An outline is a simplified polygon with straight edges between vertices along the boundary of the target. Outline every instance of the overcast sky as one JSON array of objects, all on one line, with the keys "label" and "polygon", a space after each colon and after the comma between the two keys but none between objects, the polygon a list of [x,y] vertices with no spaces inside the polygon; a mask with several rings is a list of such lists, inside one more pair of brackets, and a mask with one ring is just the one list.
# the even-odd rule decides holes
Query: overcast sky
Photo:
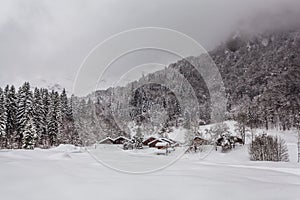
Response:
[{"label": "overcast sky", "polygon": [[281,26],[292,20],[299,20],[300,0],[294,0],[164,0],[99,0],[95,1],[79,0],[71,0],[67,1],[61,0],[2,0],[0,7],[0,86],[7,84],[19,84],[26,80],[36,82],[43,80],[52,83],[57,82],[70,89],[78,69],[84,58],[95,45],[112,35],[128,29],[147,26],[165,27],[183,32],[196,40],[209,51],[239,28],[253,30],[263,28],[267,26]]}]

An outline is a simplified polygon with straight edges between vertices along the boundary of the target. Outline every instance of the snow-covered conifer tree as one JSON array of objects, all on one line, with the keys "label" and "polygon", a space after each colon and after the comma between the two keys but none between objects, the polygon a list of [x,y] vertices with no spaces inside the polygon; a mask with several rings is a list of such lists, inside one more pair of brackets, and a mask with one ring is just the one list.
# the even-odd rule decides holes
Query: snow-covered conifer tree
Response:
[{"label": "snow-covered conifer tree", "polygon": [[50,146],[56,145],[58,141],[57,140],[59,126],[58,123],[57,109],[55,101],[56,95],[54,91],[52,91],[50,95],[50,102],[49,109],[47,117],[47,128],[49,143]]},{"label": "snow-covered conifer tree", "polygon": [[16,121],[17,113],[17,102],[15,90],[15,87],[12,85],[11,87],[7,86],[6,87],[4,92],[5,104],[7,115],[6,128],[6,132],[7,148],[11,148],[14,142],[14,136],[18,135],[17,134],[17,119]]},{"label": "snow-covered conifer tree", "polygon": [[60,142],[63,143],[71,143],[71,138],[72,130],[70,130],[71,128],[72,119],[70,115],[68,115],[69,109],[69,104],[67,96],[65,89],[64,88],[62,92],[60,95],[60,105],[61,111],[60,109],[61,114],[61,118],[62,122],[61,131]]},{"label": "snow-covered conifer tree", "polygon": [[18,148],[21,148],[22,143],[22,139],[25,131],[27,131],[25,126],[26,126],[29,120],[32,119],[33,115],[33,109],[32,104],[33,106],[32,99],[32,93],[30,90],[30,84],[27,82],[25,82],[22,87],[21,86],[18,92],[18,106],[17,115],[18,133],[15,137],[14,139],[16,140]]},{"label": "snow-covered conifer tree", "polygon": [[143,148],[143,137],[144,139],[142,132],[142,130],[139,124],[136,129],[136,135],[135,133],[133,140],[134,138],[135,143],[135,147],[139,149]]},{"label": "snow-covered conifer tree", "polygon": [[72,95],[69,101],[69,105],[66,115],[67,113],[67,118],[72,122],[71,125],[72,132],[71,139],[71,143],[75,145],[81,145],[82,143],[81,139],[79,135],[79,133],[76,127],[76,124],[74,114],[74,107],[76,107],[77,106],[73,104],[76,104],[76,99],[74,95]]},{"label": "snow-covered conifer tree", "polygon": [[36,131],[34,123],[34,121],[30,118],[26,123],[24,129],[25,130],[21,133],[23,134],[22,139],[22,148],[27,149],[33,149],[35,146],[36,141],[37,137]]},{"label": "snow-covered conifer tree", "polygon": [[51,101],[53,101],[55,116],[56,116],[57,130],[57,137],[58,141],[56,142],[60,143],[60,139],[64,136],[61,134],[63,134],[62,130],[63,126],[62,115],[62,109],[60,97],[58,93],[59,92],[53,92],[52,90],[52,93],[51,97],[52,95]]},{"label": "snow-covered conifer tree", "polygon": [[33,119],[34,125],[36,129],[36,132],[39,139],[40,137],[43,132],[44,125],[43,116],[43,105],[42,98],[40,92],[41,91],[37,88],[36,87],[34,91],[33,102]]},{"label": "snow-covered conifer tree", "polygon": [[47,89],[41,89],[41,94],[42,102],[41,119],[43,123],[42,124],[43,126],[41,134],[40,132],[39,140],[40,146],[41,144],[43,148],[47,148],[49,145],[48,128],[47,130],[48,122],[48,115],[50,102],[50,98],[49,93]]},{"label": "snow-covered conifer tree", "polygon": [[69,107],[67,95],[65,90],[64,88],[60,96],[61,108],[61,114],[64,122],[65,119],[66,121],[67,115],[67,114]]},{"label": "snow-covered conifer tree", "polygon": [[0,88],[0,148],[6,147],[6,140],[7,142],[6,133],[6,129],[7,117],[7,113],[5,103],[4,94],[2,90],[2,88]]}]

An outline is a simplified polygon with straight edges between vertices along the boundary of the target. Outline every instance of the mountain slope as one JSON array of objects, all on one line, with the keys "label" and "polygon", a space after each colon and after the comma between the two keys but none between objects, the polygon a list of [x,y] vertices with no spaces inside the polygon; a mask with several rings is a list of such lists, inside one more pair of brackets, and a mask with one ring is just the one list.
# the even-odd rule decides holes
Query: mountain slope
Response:
[{"label": "mountain slope", "polygon": [[[219,70],[223,80],[228,101],[226,117],[230,119],[240,120],[252,127],[265,127],[266,129],[276,126],[284,130],[299,125],[300,93],[300,34],[299,30],[268,33],[248,37],[241,35],[237,35],[209,53]],[[193,66],[197,65],[199,68],[206,60],[205,54],[198,57],[192,57],[177,61],[164,69],[147,75],[123,87],[110,88],[104,91],[98,91],[88,96],[96,106],[90,106],[90,110],[95,109],[95,117],[104,129],[93,131],[106,136],[111,135],[130,135],[127,125],[133,123],[144,126],[145,132],[150,134],[167,131],[168,127],[181,126],[188,128],[199,125],[199,123],[210,123],[211,117],[211,97],[204,79]],[[191,102],[195,96],[199,108],[195,108]],[[215,84],[214,77],[209,77],[210,84]],[[186,100],[179,101],[182,95]],[[215,91],[222,89],[216,86]],[[78,110],[85,109],[82,105]]]},{"label": "mountain slope", "polygon": [[300,96],[300,31],[284,31],[286,32],[268,33],[251,38],[239,43],[238,48],[231,50],[228,42],[211,53],[212,57],[218,66],[224,82],[229,101],[228,106],[229,111],[239,110],[245,112],[252,112],[252,123],[256,126],[264,124],[265,128],[272,124],[276,124],[285,129],[295,125],[298,120],[296,115],[299,114]]}]

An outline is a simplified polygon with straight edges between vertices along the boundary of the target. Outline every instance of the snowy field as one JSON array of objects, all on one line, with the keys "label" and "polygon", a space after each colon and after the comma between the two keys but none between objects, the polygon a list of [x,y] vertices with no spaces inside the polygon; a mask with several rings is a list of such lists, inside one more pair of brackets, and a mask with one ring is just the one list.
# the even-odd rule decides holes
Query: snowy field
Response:
[{"label": "snowy field", "polygon": [[[175,151],[173,151],[166,156],[164,155],[157,155],[157,148],[150,148],[144,147],[144,149],[124,150],[122,149],[122,145],[118,146],[119,145],[105,145],[101,144],[96,146],[96,148],[89,148],[89,153],[97,160],[102,164],[113,169],[117,171],[128,173],[132,173],[136,174],[152,172],[165,168],[169,166],[181,158],[186,151],[186,147],[177,147]],[[165,150],[158,150],[162,152],[165,152]]]},{"label": "snowy field", "polygon": [[[146,174],[135,174],[121,173],[104,166],[93,158],[86,150],[66,145],[48,150],[37,149],[33,150],[0,150],[0,195],[3,200],[55,200],[110,199],[130,200],[151,199],[174,199],[182,200],[198,199],[259,200],[277,200],[300,200],[300,165],[293,160],[288,163],[250,162],[247,156],[247,146],[240,146],[228,154],[213,151],[203,159],[201,154],[187,154],[167,168]],[[139,152],[125,151],[116,146],[105,146],[94,150],[93,155],[100,153],[99,157],[115,167],[130,171],[149,170],[165,165],[178,156],[180,152],[166,156],[162,155],[158,156],[149,150]]]}]

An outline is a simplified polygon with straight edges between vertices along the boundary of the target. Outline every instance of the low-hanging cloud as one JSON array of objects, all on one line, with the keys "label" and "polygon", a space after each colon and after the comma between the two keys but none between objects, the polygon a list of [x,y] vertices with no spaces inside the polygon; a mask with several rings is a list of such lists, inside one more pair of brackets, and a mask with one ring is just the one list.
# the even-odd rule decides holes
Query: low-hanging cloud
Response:
[{"label": "low-hanging cloud", "polygon": [[59,82],[64,86],[70,89],[76,73],[83,59],[94,46],[111,35],[127,29],[146,26],[154,26],[174,29],[182,32],[194,38],[208,50],[212,49],[236,30],[241,30],[253,33],[292,27],[297,25],[300,18],[300,0],[244,0],[192,0],[188,1],[178,0],[153,0],[149,1],[133,0],[112,0],[90,1],[77,0],[57,1],[47,0],[43,1],[33,0],[26,1],[18,0],[1,1],[0,12],[0,67],[1,71],[0,78],[0,86],[7,84],[19,84],[26,80],[44,79],[50,82]]}]

